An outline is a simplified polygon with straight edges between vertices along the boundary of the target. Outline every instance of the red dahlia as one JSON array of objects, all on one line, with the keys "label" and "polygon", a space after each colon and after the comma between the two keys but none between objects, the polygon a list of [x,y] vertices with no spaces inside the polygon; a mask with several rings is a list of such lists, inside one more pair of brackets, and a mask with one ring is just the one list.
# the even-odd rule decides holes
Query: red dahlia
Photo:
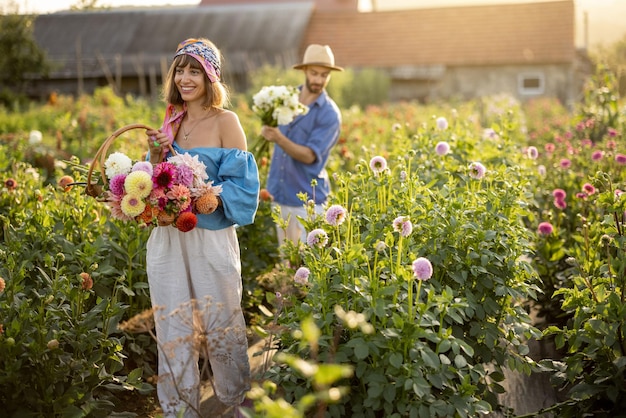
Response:
[{"label": "red dahlia", "polygon": [[180,231],[185,232],[190,231],[196,227],[197,223],[197,217],[194,213],[190,212],[182,212],[178,217],[176,221],[176,226]]}]

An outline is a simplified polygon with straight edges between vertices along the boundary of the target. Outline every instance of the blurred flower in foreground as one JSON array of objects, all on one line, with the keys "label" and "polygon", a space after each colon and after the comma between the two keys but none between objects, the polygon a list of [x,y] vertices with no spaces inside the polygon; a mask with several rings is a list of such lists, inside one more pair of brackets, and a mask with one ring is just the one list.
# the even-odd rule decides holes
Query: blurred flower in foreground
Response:
[{"label": "blurred flower in foreground", "polygon": [[37,130],[31,130],[29,134],[29,145],[37,145],[41,143],[42,141],[42,132],[41,132]]},{"label": "blurred flower in foreground", "polygon": [[328,236],[326,232],[322,229],[317,228],[311,231],[307,236],[307,244],[312,247],[325,247],[328,242]]},{"label": "blurred flower in foreground", "polygon": [[403,237],[407,237],[411,234],[413,226],[408,216],[400,216],[393,220],[393,227],[395,231],[400,233]]},{"label": "blurred flower in foreground", "polygon": [[448,127],[449,126],[447,121],[445,117],[438,117],[436,120],[436,124],[438,129],[441,130],[446,130]]},{"label": "blurred flower in foreground", "polygon": [[558,188],[553,190],[552,194],[554,198],[554,199],[563,200],[565,199],[567,195],[565,191],[562,189]]},{"label": "blurred flower in foreground", "polygon": [[469,169],[469,176],[475,179],[482,179],[486,173],[486,169],[484,165],[479,162],[474,162],[470,164]]},{"label": "blurred flower in foreground", "polygon": [[5,180],[4,184],[6,188],[10,191],[16,189],[17,185],[16,179],[10,178],[6,180]]},{"label": "blurred flower in foreground", "polygon": [[368,322],[364,314],[355,312],[351,310],[347,312],[339,305],[335,305],[334,311],[337,316],[344,324],[347,328],[351,329],[355,329],[359,328],[365,334],[372,334],[374,330],[373,326]]},{"label": "blurred flower in foreground", "polygon": [[379,174],[383,172],[387,167],[387,162],[385,158],[381,156],[374,156],[370,161],[370,167],[375,174]]},{"label": "blurred flower in foreground", "polygon": [[304,267],[300,267],[296,272],[294,276],[294,280],[296,283],[304,285],[308,283],[308,279],[310,274],[310,270],[308,268]]},{"label": "blurred flower in foreground", "polygon": [[154,307],[154,308],[146,310],[134,316],[127,321],[120,323],[117,327],[122,331],[130,333],[138,333],[147,332],[151,331],[154,327],[154,315],[159,311],[164,309],[160,307]]},{"label": "blurred flower in foreground", "polygon": [[346,215],[346,209],[339,205],[332,205],[327,209],[325,217],[327,223],[333,226],[337,226],[341,224],[345,221]]},{"label": "blurred flower in foreground", "polygon": [[63,175],[58,181],[58,186],[65,192],[67,192],[71,190],[73,186],[69,184],[74,183],[74,178],[68,175]]},{"label": "blurred flower in foreground", "polygon": [[538,226],[538,233],[542,235],[549,235],[553,233],[554,229],[551,223],[547,222],[541,222]]},{"label": "blurred flower in foreground", "polygon": [[435,150],[438,155],[441,156],[448,154],[450,151],[450,147],[448,143],[444,141],[442,141],[436,144]]},{"label": "blurred flower in foreground", "polygon": [[602,159],[604,154],[603,151],[597,150],[592,153],[591,159],[594,161],[598,161]]},{"label": "blurred flower in foreground", "polygon": [[381,240],[376,243],[375,248],[377,252],[383,252],[387,247],[386,243],[385,242]]},{"label": "blurred flower in foreground", "polygon": [[413,271],[416,278],[423,281],[429,280],[432,276],[433,272],[433,268],[431,263],[428,259],[423,257],[420,257],[413,261],[412,266]]},{"label": "blurred flower in foreground", "polygon": [[593,195],[596,191],[595,187],[589,183],[585,183],[583,186],[583,191],[588,195]]},{"label": "blurred flower in foreground", "polygon": [[81,286],[83,290],[88,290],[92,289],[93,285],[93,280],[90,274],[85,272],[81,272],[83,273],[80,273],[81,281]]}]

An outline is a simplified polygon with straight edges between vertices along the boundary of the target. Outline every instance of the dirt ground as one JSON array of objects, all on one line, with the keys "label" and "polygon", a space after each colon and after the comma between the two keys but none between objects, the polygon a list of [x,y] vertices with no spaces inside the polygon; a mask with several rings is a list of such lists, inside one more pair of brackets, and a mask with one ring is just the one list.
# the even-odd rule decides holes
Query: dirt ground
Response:
[{"label": "dirt ground", "polygon": [[[147,395],[134,394],[130,393],[123,396],[124,400],[123,411],[136,414],[140,418],[156,418],[161,416],[161,410],[155,393]],[[200,410],[203,417],[220,418],[231,418],[235,415],[233,408],[221,403],[214,394],[211,385],[209,381],[202,381]],[[259,340],[250,343],[248,352],[253,379],[263,372],[265,356],[254,354],[261,352],[265,344],[265,340]]]}]

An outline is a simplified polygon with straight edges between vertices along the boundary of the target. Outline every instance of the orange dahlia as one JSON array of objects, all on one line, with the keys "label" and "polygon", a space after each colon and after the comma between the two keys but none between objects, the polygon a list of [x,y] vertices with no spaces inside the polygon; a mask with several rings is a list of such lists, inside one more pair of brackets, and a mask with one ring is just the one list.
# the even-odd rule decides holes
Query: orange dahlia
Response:
[{"label": "orange dahlia", "polygon": [[173,223],[176,217],[175,215],[167,213],[168,212],[163,211],[159,211],[157,217],[158,224],[161,226],[165,226],[169,225]]},{"label": "orange dahlia", "polygon": [[213,212],[217,209],[218,205],[218,199],[216,195],[211,192],[207,192],[202,195],[196,199],[195,204],[195,208],[198,213],[203,214],[209,214]]},{"label": "orange dahlia", "polygon": [[81,286],[83,290],[90,290],[93,286],[93,279],[89,273],[83,272],[81,274],[80,272],[81,282]]},{"label": "orange dahlia", "polygon": [[197,216],[191,212],[182,212],[178,217],[176,221],[176,226],[180,231],[185,232],[190,231],[196,227],[197,223]]},{"label": "orange dahlia", "polygon": [[63,175],[58,181],[58,186],[63,189],[64,192],[67,192],[71,190],[73,186],[72,186],[68,184],[74,183],[74,178],[68,175]]},{"label": "orange dahlia", "polygon": [[156,218],[159,212],[159,210],[151,205],[150,204],[146,204],[146,208],[145,209],[137,218],[139,221],[143,221],[144,223],[149,224]]},{"label": "orange dahlia", "polygon": [[273,197],[267,189],[264,188],[260,190],[259,196],[261,201],[272,201],[273,199]]}]

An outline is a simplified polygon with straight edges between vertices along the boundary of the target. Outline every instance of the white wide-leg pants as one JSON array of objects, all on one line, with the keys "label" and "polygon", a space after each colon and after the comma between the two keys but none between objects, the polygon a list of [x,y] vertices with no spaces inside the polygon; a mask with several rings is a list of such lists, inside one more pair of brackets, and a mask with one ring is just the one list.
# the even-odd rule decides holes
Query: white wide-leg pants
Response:
[{"label": "white wide-leg pants", "polygon": [[250,387],[250,369],[247,351],[246,327],[241,306],[242,291],[240,251],[235,228],[231,227],[216,231],[196,228],[186,233],[170,226],[153,228],[147,244],[147,271],[154,314],[159,355],[157,393],[165,417],[177,417],[180,411],[185,410],[184,417],[198,417],[200,380],[198,361],[200,352],[208,356],[216,394],[221,401],[228,405],[239,405]]}]

